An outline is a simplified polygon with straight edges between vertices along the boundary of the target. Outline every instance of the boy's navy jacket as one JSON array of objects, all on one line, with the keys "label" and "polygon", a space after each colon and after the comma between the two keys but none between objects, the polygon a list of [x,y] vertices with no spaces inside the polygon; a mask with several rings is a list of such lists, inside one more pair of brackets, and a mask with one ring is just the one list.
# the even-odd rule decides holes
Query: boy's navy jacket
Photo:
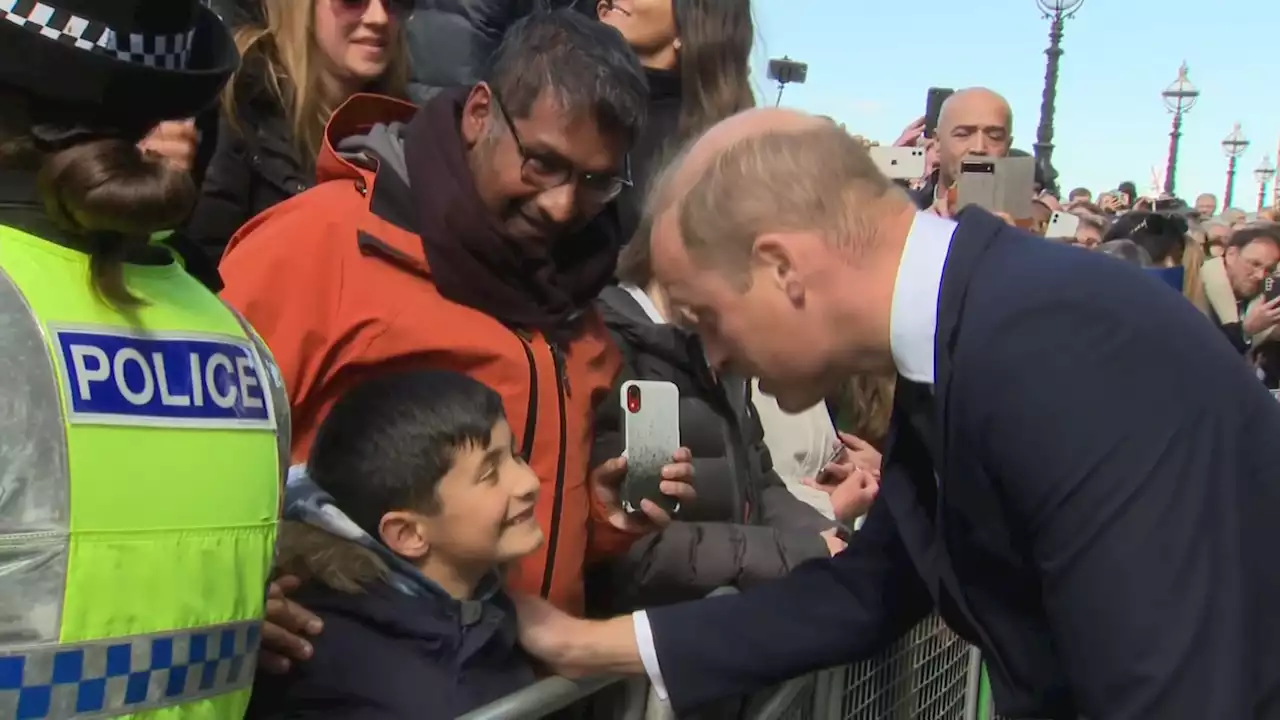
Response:
[{"label": "boy's navy jacket", "polygon": [[246,719],[304,718],[450,720],[532,683],[535,679],[530,662],[518,645],[514,609],[494,572],[468,601],[455,599],[352,523],[308,477],[301,466],[291,470],[286,492],[285,522],[281,529],[277,568],[304,579],[304,586],[290,597],[323,619],[323,632],[313,639],[313,659],[296,665],[286,676],[258,673]]},{"label": "boy's navy jacket", "polygon": [[385,584],[374,585],[364,594],[348,594],[311,581],[292,598],[322,618],[325,630],[312,640],[315,652],[311,661],[300,663],[286,676],[258,673],[247,718],[317,718],[450,720],[532,683],[535,679],[528,660],[516,644],[514,613],[505,595],[498,591],[486,602],[478,604],[481,616],[468,626],[461,616],[462,603],[443,596],[409,596]]}]

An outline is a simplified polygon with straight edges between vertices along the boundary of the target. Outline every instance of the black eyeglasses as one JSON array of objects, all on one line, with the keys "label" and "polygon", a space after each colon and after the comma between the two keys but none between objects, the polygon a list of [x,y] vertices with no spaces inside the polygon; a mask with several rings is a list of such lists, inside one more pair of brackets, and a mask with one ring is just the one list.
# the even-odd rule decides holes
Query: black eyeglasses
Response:
[{"label": "black eyeglasses", "polygon": [[512,119],[496,92],[490,89],[493,101],[508,128],[522,159],[521,172],[522,179],[528,184],[544,191],[563,186],[576,179],[577,186],[597,202],[607,202],[617,197],[624,187],[632,186],[629,154],[625,156],[623,176],[606,173],[586,172],[577,170],[568,160],[552,154],[533,152],[525,147]]}]

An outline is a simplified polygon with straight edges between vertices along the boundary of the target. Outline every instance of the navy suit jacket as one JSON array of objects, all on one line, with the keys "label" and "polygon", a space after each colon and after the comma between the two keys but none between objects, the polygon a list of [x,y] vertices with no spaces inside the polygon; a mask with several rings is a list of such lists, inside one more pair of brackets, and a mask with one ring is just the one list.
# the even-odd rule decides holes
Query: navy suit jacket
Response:
[{"label": "navy suit jacket", "polygon": [[863,528],[840,556],[803,565],[786,578],[740,594],[649,611],[661,671],[677,711],[830,666],[868,659],[936,609],[956,633],[983,649],[999,713],[1017,717],[1115,719],[1280,718],[1280,430],[1280,409],[1209,320],[1159,279],[1112,258],[1032,237],[977,209],[962,212],[944,272],[935,345],[936,375],[932,407],[914,422],[900,393],[885,459],[880,494]]}]

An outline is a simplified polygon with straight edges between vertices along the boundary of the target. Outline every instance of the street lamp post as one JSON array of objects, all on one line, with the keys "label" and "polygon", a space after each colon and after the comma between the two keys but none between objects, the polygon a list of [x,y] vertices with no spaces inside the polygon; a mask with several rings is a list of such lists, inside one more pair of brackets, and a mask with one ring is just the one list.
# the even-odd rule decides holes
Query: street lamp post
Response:
[{"label": "street lamp post", "polygon": [[1261,212],[1265,205],[1267,190],[1268,185],[1277,173],[1277,169],[1271,162],[1269,156],[1264,155],[1262,160],[1254,172],[1255,179],[1259,185],[1259,189],[1257,207],[1257,211]]},{"label": "street lamp post", "polygon": [[1035,0],[1047,20],[1051,18],[1050,44],[1046,52],[1047,62],[1042,102],[1040,123],[1034,148],[1037,162],[1044,170],[1045,188],[1056,188],[1057,171],[1052,164],[1055,104],[1060,60],[1063,53],[1061,46],[1065,21],[1073,16],[1082,4],[1084,0]]},{"label": "street lamp post", "polygon": [[1237,161],[1242,156],[1249,146],[1250,142],[1245,137],[1242,131],[1241,124],[1237,122],[1234,126],[1233,130],[1221,143],[1222,148],[1228,159],[1227,177],[1223,205],[1224,209],[1232,207],[1232,202]]},{"label": "street lamp post", "polygon": [[[1275,208],[1280,209],[1280,182],[1278,182],[1273,185],[1273,192],[1272,207]],[[1280,148],[1278,148],[1276,157],[1279,162],[1280,160]]]},{"label": "street lamp post", "polygon": [[1165,193],[1171,196],[1175,193],[1177,163],[1183,116],[1195,105],[1200,93],[1188,80],[1188,67],[1185,60],[1180,67],[1178,76],[1174,83],[1162,92],[1162,97],[1167,108],[1173,115],[1167,164],[1163,188]]}]

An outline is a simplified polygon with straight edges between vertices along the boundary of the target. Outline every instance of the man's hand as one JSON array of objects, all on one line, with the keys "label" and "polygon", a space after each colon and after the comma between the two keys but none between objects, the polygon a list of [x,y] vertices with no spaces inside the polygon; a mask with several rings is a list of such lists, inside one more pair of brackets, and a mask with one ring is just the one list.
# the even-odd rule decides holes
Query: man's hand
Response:
[{"label": "man's hand", "polygon": [[1280,297],[1268,301],[1255,304],[1248,309],[1242,321],[1243,332],[1248,336],[1252,336],[1280,324]]},{"label": "man's hand", "polygon": [[838,535],[837,529],[833,528],[820,533],[828,548],[829,553],[833,557],[845,549],[848,545]]},{"label": "man's hand", "polygon": [[637,674],[644,672],[632,617],[625,615],[602,621],[577,618],[559,610],[543,599],[526,595],[513,594],[512,599],[516,609],[519,643],[530,655],[542,661],[555,673],[572,678],[604,673]]},{"label": "man's hand", "polygon": [[299,578],[292,576],[283,576],[269,585],[266,614],[262,635],[262,643],[259,653],[259,667],[276,674],[288,673],[294,662],[304,662],[312,657],[313,647],[303,636],[314,637],[324,629],[320,618],[296,603],[288,600],[286,596],[300,586]]},{"label": "man's hand", "polygon": [[[619,457],[606,462],[591,473],[588,482],[596,496],[606,508],[608,521],[613,526],[623,531],[641,534],[660,529],[670,524],[672,520],[669,514],[652,501],[646,499],[641,502],[643,517],[628,514],[622,506],[621,488],[626,475],[627,463],[625,458]],[[672,458],[672,462],[661,469],[662,481],[659,486],[660,492],[684,504],[696,500],[696,493],[692,484],[694,472],[691,462],[691,452],[686,448],[680,448]]]},{"label": "man's hand", "polygon": [[138,145],[143,152],[161,157],[175,167],[188,173],[193,167],[198,143],[198,132],[193,119],[183,121],[165,121],[156,126]]},{"label": "man's hand", "polygon": [[892,146],[899,147],[917,147],[921,139],[924,135],[926,123],[926,118],[922,116],[908,125],[894,142]]},{"label": "man's hand", "polygon": [[879,473],[865,470],[856,470],[837,479],[833,478],[826,483],[819,482],[815,479],[805,479],[802,484],[825,492],[830,498],[836,518],[841,521],[848,522],[865,515],[878,493],[879,483]]},{"label": "man's hand", "polygon": [[590,673],[590,669],[570,666],[566,640],[577,637],[582,627],[587,621],[572,616],[556,608],[547,601],[535,596],[512,593],[512,598],[517,614],[519,642],[526,652],[541,661],[557,674],[569,677],[580,677]]}]

